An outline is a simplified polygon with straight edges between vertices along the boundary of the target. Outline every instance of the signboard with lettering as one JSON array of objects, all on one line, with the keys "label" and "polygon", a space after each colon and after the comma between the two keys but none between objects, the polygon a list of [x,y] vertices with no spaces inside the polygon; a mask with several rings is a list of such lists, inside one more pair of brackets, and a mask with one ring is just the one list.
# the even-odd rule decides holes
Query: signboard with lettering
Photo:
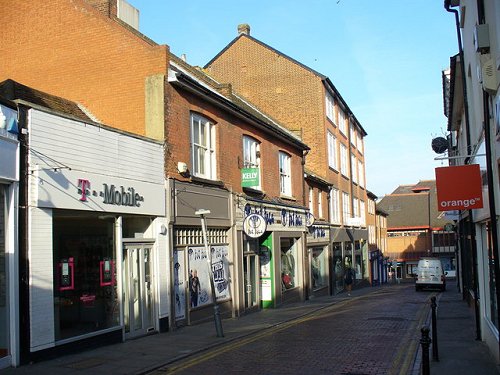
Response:
[{"label": "signboard with lettering", "polygon": [[483,207],[481,173],[479,164],[470,164],[470,165],[439,167],[435,169],[438,206],[438,211],[448,211],[461,210],[478,209]]},{"label": "signboard with lettering", "polygon": [[255,187],[259,186],[259,178],[260,180],[259,172],[259,168],[245,168],[241,169],[241,178],[242,176],[241,185],[243,187]]},{"label": "signboard with lettering", "polygon": [[69,170],[38,170],[38,183],[36,191],[34,204],[40,207],[71,209],[105,212],[148,214],[158,216],[165,216],[165,189],[163,185],[114,177]]},{"label": "signboard with lettering", "polygon": [[265,204],[260,205],[247,203],[244,208],[244,215],[243,220],[251,214],[259,214],[264,218],[267,225],[267,230],[293,230],[306,231],[307,213],[304,209],[287,207],[275,205]]}]

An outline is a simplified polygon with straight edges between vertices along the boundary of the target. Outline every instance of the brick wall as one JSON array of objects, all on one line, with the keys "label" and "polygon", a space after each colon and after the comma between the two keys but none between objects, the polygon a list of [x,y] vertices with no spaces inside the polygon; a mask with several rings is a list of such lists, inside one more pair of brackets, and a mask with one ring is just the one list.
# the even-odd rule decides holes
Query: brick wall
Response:
[{"label": "brick wall", "polygon": [[216,124],[217,160],[217,177],[229,188],[235,192],[242,193],[240,172],[242,156],[242,139],[243,135],[251,136],[260,142],[262,183],[262,190],[266,192],[267,197],[279,197],[279,180],[278,155],[279,151],[284,151],[291,155],[292,165],[292,188],[293,196],[299,204],[303,204],[303,194],[302,151],[281,141],[275,137],[257,129],[244,120],[218,108],[197,96],[177,87],[168,86],[167,93],[168,108],[166,112],[167,121],[169,125],[166,131],[167,139],[167,175],[180,180],[188,180],[180,175],[177,170],[177,162],[181,161],[187,163],[191,171],[190,126],[190,112],[197,112]]},{"label": "brick wall", "polygon": [[33,0],[22,2],[11,0],[3,0],[0,21],[2,25],[2,40],[0,51],[3,57],[0,72],[0,81],[10,78],[28,86],[81,103],[87,107],[99,120],[111,126],[145,136],[145,78],[150,75],[166,73],[169,59],[168,46],[155,45],[140,35],[112,20],[83,0]]},{"label": "brick wall", "polygon": [[[355,148],[351,146],[348,138],[349,134],[342,134],[334,123],[327,119],[325,105],[326,88],[320,75],[282,55],[276,51],[246,36],[241,36],[233,43],[206,68],[207,73],[220,81],[231,83],[236,91],[248,98],[263,110],[277,119],[291,130],[302,129],[303,140],[311,149],[306,158],[306,167],[319,176],[332,183],[340,190],[346,192],[351,196],[367,202],[366,190],[351,182],[350,178],[343,177],[340,173],[340,142],[348,148],[348,166],[351,162],[350,158],[351,152],[355,154],[357,159],[362,161],[364,166],[364,155]],[[337,159],[339,163],[339,172],[328,167],[327,130],[331,131],[338,141],[338,150]],[[338,108],[338,99],[335,104]]]}]

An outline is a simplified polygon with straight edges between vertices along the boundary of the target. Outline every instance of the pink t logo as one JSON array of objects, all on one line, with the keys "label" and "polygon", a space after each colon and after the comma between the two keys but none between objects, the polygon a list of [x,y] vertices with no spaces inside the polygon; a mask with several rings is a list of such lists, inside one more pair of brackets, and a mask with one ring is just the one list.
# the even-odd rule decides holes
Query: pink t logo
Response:
[{"label": "pink t logo", "polygon": [[80,201],[82,201],[86,202],[87,200],[88,188],[90,188],[90,181],[85,179],[78,179],[78,182],[79,192],[81,195]]}]

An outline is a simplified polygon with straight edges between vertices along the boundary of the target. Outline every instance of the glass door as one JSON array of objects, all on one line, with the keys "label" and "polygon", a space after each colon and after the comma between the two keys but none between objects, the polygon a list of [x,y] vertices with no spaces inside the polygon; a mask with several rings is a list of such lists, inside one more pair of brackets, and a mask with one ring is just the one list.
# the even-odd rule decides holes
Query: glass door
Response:
[{"label": "glass door", "polygon": [[7,271],[6,256],[5,252],[6,248],[6,197],[4,185],[0,184],[0,358],[8,355],[9,337],[8,326],[9,328],[8,319],[8,314],[9,310],[7,294]]},{"label": "glass door", "polygon": [[144,335],[154,330],[154,299],[152,277],[153,264],[152,263],[152,244],[125,244],[123,256],[123,291],[124,311],[125,337],[130,338]]},{"label": "glass door", "polygon": [[258,277],[257,276],[257,256],[254,254],[249,254],[244,256],[244,269],[245,291],[245,309],[256,307],[258,305],[257,284]]}]

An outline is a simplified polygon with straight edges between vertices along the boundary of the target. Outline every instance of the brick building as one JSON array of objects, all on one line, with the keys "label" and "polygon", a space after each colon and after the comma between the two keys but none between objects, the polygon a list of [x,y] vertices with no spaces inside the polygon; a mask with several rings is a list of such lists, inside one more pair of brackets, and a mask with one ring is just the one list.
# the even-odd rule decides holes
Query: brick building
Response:
[{"label": "brick building", "polygon": [[[56,0],[50,4],[35,0],[28,4],[16,4],[8,0],[0,16],[4,29],[1,51],[8,58],[2,66],[0,81],[10,79],[45,92],[43,98],[57,97],[84,117],[79,120],[94,129],[109,127],[141,140],[144,136],[163,145],[162,164],[142,167],[138,176],[160,165],[166,189],[157,194],[158,208],[165,207],[165,215],[142,213],[140,219],[123,215],[96,215],[117,228],[122,226],[127,237],[115,245],[116,283],[124,291],[132,277],[136,277],[141,288],[146,288],[137,302],[144,308],[136,310],[136,304],[124,306],[119,321],[126,325],[117,335],[114,327],[106,339],[121,340],[210,318],[213,299],[209,285],[209,270],[199,211],[205,210],[208,237],[216,288],[214,292],[223,314],[238,315],[247,311],[307,298],[311,281],[306,255],[306,218],[304,175],[304,160],[309,147],[295,134],[231,89],[230,85],[219,83],[170,54],[167,46],[158,45],[137,30],[137,12],[123,0]],[[21,347],[24,361],[41,358],[45,350],[63,351],[81,347],[82,343],[104,343],[108,340],[92,340],[100,333],[87,332],[83,335],[60,336],[55,326],[43,336],[34,336],[40,316],[31,315],[37,291],[24,283],[21,287],[22,322]],[[114,139],[100,150],[88,149],[90,159],[117,151],[120,145]],[[261,222],[265,229],[259,238],[250,237],[248,217]],[[125,267],[126,259],[148,260],[148,272]],[[71,270],[70,262],[61,260],[53,266]],[[27,240],[20,253],[36,252]],[[196,276],[201,285],[193,294],[189,291]],[[145,156],[136,151],[127,153],[127,163],[131,156]],[[74,301],[90,304],[91,296]],[[44,295],[44,311],[48,311],[48,295]],[[148,311],[146,315],[136,316],[140,311]],[[51,222],[47,216],[44,225]]]},{"label": "brick building", "polygon": [[312,148],[306,159],[306,167],[312,173],[327,182],[330,190],[318,190],[317,186],[308,186],[316,197],[321,194],[324,198],[330,198],[327,204],[329,208],[328,219],[332,229],[330,239],[334,254],[332,269],[338,264],[356,267],[357,279],[368,278],[367,235],[365,217],[367,198],[365,170],[364,138],[367,134],[329,78],[317,72],[251,36],[249,26],[245,24],[238,27],[238,36],[232,41],[208,63],[204,67],[208,74],[221,81],[228,82],[239,92],[290,129],[300,134],[304,141]]},{"label": "brick building", "polygon": [[441,259],[445,270],[449,276],[453,276],[456,268],[455,245],[455,233],[451,230],[445,230],[445,225],[454,222],[445,218],[444,214],[437,210],[436,184],[434,180],[423,180],[413,185],[401,185],[390,194],[383,197],[377,207],[387,213],[387,250],[385,254],[392,264],[397,278],[411,278],[415,274],[418,261],[421,257],[430,256],[435,256]]}]

